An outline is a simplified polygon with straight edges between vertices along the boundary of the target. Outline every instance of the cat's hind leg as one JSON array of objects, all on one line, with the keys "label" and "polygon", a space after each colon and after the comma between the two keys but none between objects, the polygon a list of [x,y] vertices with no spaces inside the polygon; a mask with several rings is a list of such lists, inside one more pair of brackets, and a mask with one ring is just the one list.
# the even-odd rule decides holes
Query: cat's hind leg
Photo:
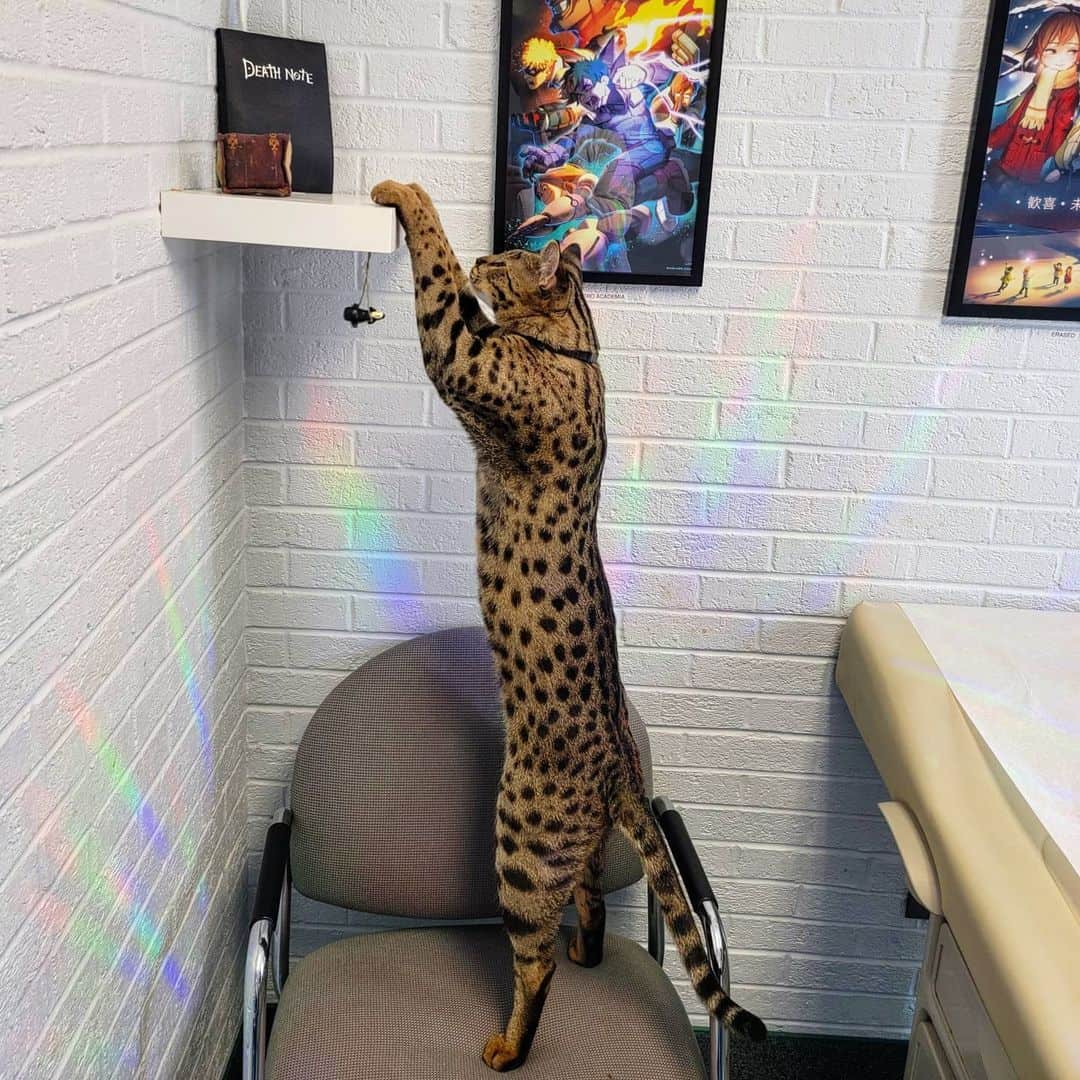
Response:
[{"label": "cat's hind leg", "polygon": [[512,1013],[504,1031],[491,1035],[483,1051],[483,1061],[497,1072],[509,1071],[521,1065],[529,1053],[540,1019],[555,968],[554,952],[563,910],[569,900],[573,885],[583,872],[586,853],[570,843],[554,846],[538,825],[535,830],[500,803],[496,832],[498,843],[496,863],[503,919],[513,951],[514,983]]},{"label": "cat's hind leg", "polygon": [[568,959],[581,966],[590,968],[602,963],[606,914],[601,880],[608,833],[606,829],[589,858],[579,881],[575,884],[573,892],[578,918],[578,930],[568,947]]},{"label": "cat's hind leg", "polygon": [[555,968],[554,945],[557,934],[557,917],[550,927],[538,927],[523,934],[510,933],[514,957],[514,990],[512,1012],[505,1031],[493,1034],[484,1046],[483,1061],[492,1069],[499,1072],[509,1071],[523,1064],[529,1052],[537,1030]]}]

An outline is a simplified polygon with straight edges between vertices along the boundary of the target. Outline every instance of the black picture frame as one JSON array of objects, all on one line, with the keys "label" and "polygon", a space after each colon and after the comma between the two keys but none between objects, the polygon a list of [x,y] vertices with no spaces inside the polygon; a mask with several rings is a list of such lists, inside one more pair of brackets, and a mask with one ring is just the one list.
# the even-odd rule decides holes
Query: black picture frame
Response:
[{"label": "black picture frame", "polygon": [[[586,269],[583,275],[585,281],[591,283],[700,287],[703,281],[705,256],[727,6],[727,0],[713,0],[712,29],[709,35],[709,71],[704,93],[704,121],[697,179],[691,259],[685,272],[647,272]],[[524,4],[541,10],[548,0],[502,0],[500,18],[500,43],[497,75],[498,91],[495,185],[493,225],[493,251],[497,253],[507,250],[506,242],[508,157],[510,148],[510,126],[512,98],[511,69],[515,44],[512,31],[515,7]]]},{"label": "black picture frame", "polygon": [[[946,289],[944,312],[945,317],[1042,321],[1080,321],[1080,262],[1077,266],[1076,307],[1054,305],[984,302],[968,299],[973,250],[979,239],[977,229],[982,222],[979,213],[994,117],[1010,18],[1018,14],[1013,8],[1030,6],[1030,0],[992,0],[984,41],[979,88],[974,110],[965,171],[960,198],[955,236]],[[1059,236],[1075,232],[1077,236],[1077,251],[1080,256],[1080,218],[1078,214],[1074,227],[1051,229],[1052,235]],[[1071,180],[1067,191],[1070,199],[1080,198],[1080,181]],[[1054,192],[1062,189],[1033,181],[1032,190]],[[1047,0],[1045,15],[1062,6]],[[1074,122],[1080,123],[1079,108]]]}]

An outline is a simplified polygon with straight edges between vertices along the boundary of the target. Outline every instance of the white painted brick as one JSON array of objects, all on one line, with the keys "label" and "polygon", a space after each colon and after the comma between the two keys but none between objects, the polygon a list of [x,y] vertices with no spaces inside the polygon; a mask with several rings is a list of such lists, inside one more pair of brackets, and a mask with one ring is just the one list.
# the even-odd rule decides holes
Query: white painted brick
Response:
[{"label": "white painted brick", "polygon": [[355,384],[304,381],[289,383],[286,390],[285,415],[287,419],[304,421],[370,424],[418,424],[422,419],[426,391],[417,388],[364,386]]},{"label": "white painted brick", "polygon": [[845,530],[849,535],[869,537],[879,536],[894,539],[930,539],[984,542],[991,538],[995,508],[986,505],[957,503],[919,499],[896,498],[882,495],[854,496],[848,499]]},{"label": "white painted brick", "polygon": [[643,443],[641,462],[637,475],[642,482],[674,481],[758,487],[777,487],[783,455],[777,449],[758,446],[736,446],[711,444]]},{"label": "white painted brick", "polygon": [[993,538],[996,542],[1020,545],[1066,547],[1074,545],[1080,533],[1080,509],[1036,509],[1005,506],[998,511]]},{"label": "white painted brick", "polygon": [[610,483],[602,490],[598,519],[605,522],[616,522],[669,525],[684,524],[693,526],[707,524],[707,493],[700,489],[652,488],[640,483]]},{"label": "white painted brick", "polygon": [[996,502],[1054,503],[1070,506],[1075,501],[1078,484],[1078,468],[1074,465],[1065,465],[989,460],[945,459],[934,462],[931,494],[948,498],[981,499]]},{"label": "white painted brick", "polygon": [[[83,69],[119,75],[138,76],[144,74],[158,75],[154,70],[143,72],[143,51],[140,46],[144,21],[128,9],[115,5],[99,9],[93,18],[87,19],[84,6],[71,0],[52,0],[43,10],[44,60],[51,66],[68,69]],[[177,78],[191,77],[194,72],[183,63],[191,58],[175,56],[175,70],[162,77]],[[175,28],[158,25],[159,35],[174,37],[182,32],[197,33],[176,23]]]},{"label": "white painted brick", "polygon": [[809,656],[830,657],[835,656],[839,645],[839,639],[843,624],[837,620],[823,620],[803,618],[767,618],[761,620],[760,639],[760,651],[768,653],[778,653],[789,656]]},{"label": "white painted brick", "polygon": [[254,460],[285,462],[302,462],[336,464],[351,464],[354,451],[352,434],[346,430],[311,424],[293,425],[248,423],[245,427],[248,457]]},{"label": "white painted brick", "polygon": [[626,685],[640,685],[670,687],[686,687],[690,684],[691,657],[688,653],[663,651],[655,648],[643,649],[624,647],[620,649],[620,676]]},{"label": "white painted brick", "polygon": [[[724,343],[725,351],[735,355],[772,355],[786,357],[804,356],[819,359],[852,360],[864,359],[870,344],[872,327],[868,323],[826,318],[817,318],[801,314],[794,318],[772,314],[762,316],[737,314],[729,317]],[[801,259],[801,245],[795,248],[795,259]]]},{"label": "white painted brick", "polygon": [[[903,219],[923,223],[930,221],[950,221],[954,216],[959,190],[958,180],[951,177],[927,177],[917,176],[885,177],[876,172],[853,174],[844,172],[823,175],[820,180],[817,210],[826,217],[859,218],[893,221]],[[866,310],[880,310],[870,305]]]},{"label": "white painted brick", "polygon": [[840,593],[840,583],[819,579],[807,581],[799,578],[776,576],[703,576],[701,603],[702,608],[750,612],[812,614],[832,615],[838,612]]},{"label": "white painted brick", "polygon": [[853,309],[869,309],[884,315],[935,315],[945,279],[929,274],[884,273],[866,271],[860,274],[817,270],[805,272],[800,306],[812,311],[846,313]]},{"label": "white painted brick", "polygon": [[[436,60],[429,53],[394,52],[369,52],[367,59],[369,93],[383,99],[440,102],[448,101],[472,104],[491,101],[493,88],[493,57],[488,55],[441,53]],[[434,66],[442,76],[435,81],[430,77]]]},{"label": "white painted brick", "polygon": [[926,452],[949,455],[979,455],[1004,456],[1009,440],[1009,421],[1003,417],[967,414],[933,413],[920,410],[916,412],[867,412],[863,433],[863,445],[871,449],[904,452]]},{"label": "white painted brick", "polygon": [[838,40],[838,24],[835,17],[816,18],[771,16],[767,21],[765,59],[776,65],[831,66],[839,61],[838,51],[847,47],[841,41],[857,41],[858,66],[862,67],[911,68],[916,66],[923,30],[922,21],[915,19],[848,19],[843,22],[843,38]]},{"label": "white painted brick", "polygon": [[885,541],[861,541],[779,537],[774,543],[774,565],[777,570],[791,574],[821,574],[900,578],[911,577],[916,554],[909,546]]},{"label": "white painted brick", "polygon": [[31,313],[104,287],[113,280],[112,258],[108,255],[109,229],[99,226],[22,238],[0,246],[0,273],[6,285],[6,318]]},{"label": "white painted brick", "polygon": [[[654,764],[661,768],[690,760],[699,768],[764,771],[788,774],[833,774],[848,777],[877,777],[868,753],[859,738],[820,738],[812,736],[788,736],[772,733],[758,735],[727,731],[723,732],[656,730],[650,733]],[[790,685],[795,678],[815,687],[822,681],[827,665],[817,661],[802,664],[770,658],[758,661],[758,676],[778,685]],[[750,657],[695,657],[695,661],[710,659],[718,676],[715,664],[721,661],[732,679],[741,679]]]},{"label": "white painted brick", "polygon": [[956,605],[979,606],[983,597],[983,591],[978,588],[944,585],[935,583],[903,582],[878,582],[870,580],[852,580],[844,582],[842,593],[841,614],[848,615],[858,603],[865,601],[931,603]]},{"label": "white painted brick", "polygon": [[890,364],[918,363],[938,367],[953,365],[966,369],[1019,366],[1024,343],[1023,332],[1017,329],[966,323],[946,323],[939,320],[914,323],[886,320],[878,325],[874,354],[876,360]]},{"label": "white painted brick", "polygon": [[657,619],[654,613],[630,611],[622,615],[622,640],[626,645],[662,648],[713,649],[727,651],[752,651],[758,646],[757,620],[748,617],[680,612],[677,618],[670,621]]},{"label": "white painted brick", "polygon": [[392,596],[380,599],[358,596],[353,599],[352,623],[354,629],[367,632],[378,631],[390,631],[417,634],[463,625],[481,625],[480,605],[474,600],[451,600],[423,597]]},{"label": "white painted brick", "polygon": [[252,590],[248,597],[248,620],[250,626],[265,627],[323,629],[349,629],[349,597],[326,594],[276,590],[272,591]]},{"label": "white painted brick", "polygon": [[754,164],[784,168],[812,167],[823,169],[849,169],[856,172],[865,171],[871,162],[883,160],[897,153],[902,141],[902,135],[895,126],[863,124],[857,126],[822,123],[793,124],[788,122],[754,120],[750,161]]},{"label": "white painted brick", "polygon": [[[798,405],[776,404],[737,401],[721,404],[718,419],[718,430],[724,438],[761,442],[820,446],[855,447],[859,445],[864,413],[857,409],[818,408]],[[856,396],[837,393],[831,398],[846,403]],[[815,383],[813,392],[827,398]]]},{"label": "white painted brick", "polygon": [[1073,551],[1066,553],[1062,563],[1061,572],[1058,579],[1058,583],[1063,588],[1073,592],[1080,592],[1080,552]]},{"label": "white painted brick", "polygon": [[805,495],[780,491],[765,492],[725,491],[712,496],[715,508],[710,519],[722,527],[773,531],[842,532],[845,517],[845,500],[839,495]]},{"label": "white painted brick", "polygon": [[0,76],[0,93],[6,106],[0,119],[0,145],[9,148],[100,144],[103,140],[105,127],[105,97],[100,85],[89,85],[74,79],[31,77],[3,72]]},{"label": "white painted brick", "polygon": [[398,105],[348,101],[337,104],[335,111],[335,138],[339,146],[363,150],[395,150],[408,151],[433,149],[436,142],[436,116],[432,108],[404,108]]},{"label": "white painted brick", "polygon": [[304,30],[320,39],[356,47],[366,45],[390,46],[404,50],[417,46],[435,45],[439,43],[441,31],[441,5],[430,0],[419,0],[405,8],[397,7],[389,9],[364,5],[358,10],[350,10],[350,5],[339,0],[332,0],[328,3],[303,6]]},{"label": "white painted brick", "polygon": [[1057,566],[1057,555],[1052,552],[993,548],[985,545],[943,545],[919,548],[914,576],[925,581],[967,582],[994,585],[1010,585],[1021,579],[1033,587],[1053,587]]},{"label": "white painted brick", "polygon": [[304,506],[333,506],[363,512],[381,509],[418,510],[423,508],[425,488],[423,477],[415,475],[376,474],[355,468],[315,467],[294,466],[287,469],[287,497],[290,504]]},{"label": "white painted brick", "polygon": [[907,269],[912,267],[939,272],[947,272],[951,258],[953,234],[953,228],[947,224],[926,225],[899,223],[890,228],[885,264],[889,268]]},{"label": "white painted brick", "polygon": [[697,439],[710,438],[713,434],[713,408],[710,402],[670,399],[618,396],[609,398],[606,406],[608,431],[610,436],[667,437]]},{"label": "white painted brick", "polygon": [[768,566],[770,545],[769,538],[760,536],[746,536],[709,529],[667,530],[634,528],[631,545],[632,558],[637,563],[646,565],[715,570],[737,570],[742,571],[764,569]]},{"label": "white painted brick", "polygon": [[839,365],[797,362],[792,367],[791,397],[799,401],[918,407],[932,404],[938,379],[935,373],[913,367],[890,369],[873,366]]},{"label": "white painted brick", "polygon": [[1016,420],[1014,428],[1011,456],[1019,458],[1040,458],[1058,460],[1080,460],[1080,420]]},{"label": "white painted brick", "polygon": [[940,388],[940,403],[947,407],[992,409],[1074,417],[1080,413],[1080,373],[1016,372],[989,371],[983,372],[967,371],[943,382]]},{"label": "white painted brick", "polygon": [[607,567],[607,575],[614,603],[619,607],[632,608],[652,608],[678,611],[681,615],[684,609],[696,607],[699,587],[696,575],[639,570],[624,564],[612,564]]},{"label": "white painted brick", "polygon": [[822,117],[826,115],[831,79],[827,73],[799,71],[799,78],[792,78],[790,73],[781,68],[773,68],[762,65],[752,65],[737,68],[731,67],[724,71],[720,89],[720,111],[736,111],[748,102],[752,102],[756,111],[765,116]]},{"label": "white painted brick", "polygon": [[[913,116],[933,116],[939,123],[966,124],[970,121],[970,96],[965,98],[964,93],[975,90],[975,80],[970,76],[963,78],[963,89],[958,88],[956,76],[951,73],[926,70],[873,75],[852,71],[839,72],[835,77],[831,105],[831,115],[839,119],[910,121]],[[913,114],[913,106],[916,101],[919,111]]]},{"label": "white painted brick", "polygon": [[[789,264],[797,262],[807,265],[828,265],[844,267],[880,267],[884,246],[885,228],[878,224],[824,222],[812,229],[809,241],[804,243],[790,226],[783,222],[767,221],[741,221],[736,224],[733,255],[736,260]],[[743,276],[745,271],[735,269],[734,274]],[[791,272],[786,271],[788,281],[792,280]]]},{"label": "white painted brick", "polygon": [[811,178],[799,174],[756,172],[752,174],[747,171],[716,168],[713,173],[712,192],[712,206],[725,207],[727,213],[738,215],[778,215],[784,217],[802,217],[810,211],[813,203],[814,184]]},{"label": "white painted brick", "polygon": [[[201,253],[193,274],[191,248],[168,252],[157,233],[156,190],[174,179],[210,177],[210,128],[200,128],[192,145],[163,147],[181,135],[182,83],[202,85],[209,101],[214,18],[190,28],[175,8],[165,20],[131,6],[58,2],[47,6],[28,4],[0,30],[0,54],[37,68],[4,67],[5,108],[0,144],[21,149],[4,162],[4,233],[25,233],[3,248],[4,317],[12,321],[0,346],[0,408],[18,403],[0,418],[7,445],[3,563],[18,559],[3,592],[22,609],[6,608],[3,690],[16,731],[34,730],[24,761],[48,784],[58,837],[81,837],[92,822],[95,846],[75,862],[23,827],[37,816],[29,800],[11,804],[30,813],[10,834],[26,841],[8,849],[22,862],[13,880],[32,881],[51,907],[17,901],[22,926],[0,925],[11,980],[22,996],[8,1016],[27,1035],[18,1055],[30,1075],[112,1074],[128,1047],[127,1072],[172,1068],[198,1046],[184,1075],[218,1076],[229,1051],[223,1040],[198,1038],[221,1021],[223,993],[237,986],[245,886],[229,872],[244,841],[242,697],[242,528],[239,274],[233,252]],[[111,877],[132,883],[143,916],[166,927],[181,971],[208,1006],[189,1012],[163,986],[160,962],[147,965],[148,982],[136,984],[86,944],[123,942],[139,915],[130,899],[100,911],[94,884]],[[141,790],[139,809],[118,797],[108,761],[78,736],[72,709],[87,700],[126,774]],[[200,692],[212,739],[219,802],[178,820],[172,810],[195,806],[208,787],[188,692]],[[175,829],[186,823],[207,880],[206,909],[196,911],[197,879],[180,857]],[[170,832],[172,857],[162,858],[143,828],[151,810]],[[174,85],[141,80],[147,59],[158,65]],[[143,689],[159,705],[143,714],[133,703]],[[77,990],[89,977],[97,992],[89,1007]],[[157,52],[141,49],[146,30],[156,30]],[[186,677],[179,666],[180,647],[191,660]],[[193,777],[183,792],[170,776]],[[155,568],[160,543],[167,577]],[[33,694],[42,706],[19,711]]]},{"label": "white painted brick", "polygon": [[646,362],[645,389],[651,393],[671,393],[699,396],[742,397],[753,395],[757,397],[779,399],[785,395],[786,364],[769,359],[739,360],[724,358],[703,363],[700,356],[682,357],[666,355],[661,357],[650,357]]},{"label": "white painted brick", "polygon": [[[983,591],[983,605],[989,607],[1004,607],[1037,610],[1080,611],[1080,594],[1074,591],[1066,592],[1055,592],[1048,595],[1035,591],[1027,592],[998,588],[990,588]],[[1059,587],[1075,591],[1077,580],[1075,563],[1066,562],[1067,572],[1059,580]]]},{"label": "white painted brick", "polygon": [[926,492],[930,463],[926,458],[913,456],[891,457],[875,454],[830,453],[798,450],[789,450],[785,481],[789,487],[829,491],[860,491],[899,494],[921,494]]}]

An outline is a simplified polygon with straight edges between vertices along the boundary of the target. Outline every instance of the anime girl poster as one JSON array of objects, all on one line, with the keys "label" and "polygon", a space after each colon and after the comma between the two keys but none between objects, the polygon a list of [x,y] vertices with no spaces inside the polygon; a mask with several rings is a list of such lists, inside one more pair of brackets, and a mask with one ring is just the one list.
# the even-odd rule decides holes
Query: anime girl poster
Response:
[{"label": "anime girl poster", "polygon": [[499,78],[500,88],[494,239],[495,251],[518,247],[537,251],[552,240],[581,248],[586,281],[700,285],[702,280],[725,7],[724,0],[503,0]]},{"label": "anime girl poster", "polygon": [[983,73],[945,314],[964,316],[1080,320],[1080,3],[1055,3],[1048,0],[995,0],[990,17]]}]

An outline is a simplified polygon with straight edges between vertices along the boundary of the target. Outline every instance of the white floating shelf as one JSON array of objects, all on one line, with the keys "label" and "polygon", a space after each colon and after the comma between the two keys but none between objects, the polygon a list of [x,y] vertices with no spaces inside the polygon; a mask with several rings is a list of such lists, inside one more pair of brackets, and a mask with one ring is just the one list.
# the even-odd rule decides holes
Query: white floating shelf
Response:
[{"label": "white floating shelf", "polygon": [[355,195],[294,193],[286,197],[227,195],[217,191],[193,190],[166,190],[161,192],[161,232],[164,237],[171,238],[380,253],[392,253],[401,243],[399,226],[394,208],[378,206]]}]

